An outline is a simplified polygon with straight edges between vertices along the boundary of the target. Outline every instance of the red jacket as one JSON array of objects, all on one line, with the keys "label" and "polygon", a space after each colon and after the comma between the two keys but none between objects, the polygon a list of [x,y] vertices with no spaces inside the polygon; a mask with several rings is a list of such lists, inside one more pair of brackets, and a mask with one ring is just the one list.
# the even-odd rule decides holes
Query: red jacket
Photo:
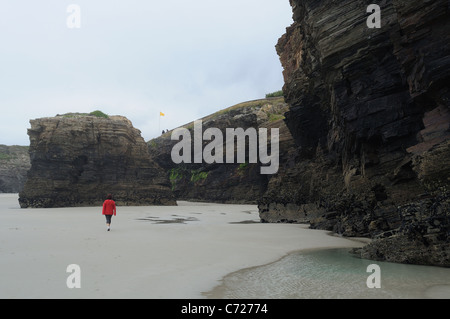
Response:
[{"label": "red jacket", "polygon": [[105,215],[112,215],[116,216],[116,205],[114,201],[112,200],[107,200],[103,203],[103,207],[102,214]]}]

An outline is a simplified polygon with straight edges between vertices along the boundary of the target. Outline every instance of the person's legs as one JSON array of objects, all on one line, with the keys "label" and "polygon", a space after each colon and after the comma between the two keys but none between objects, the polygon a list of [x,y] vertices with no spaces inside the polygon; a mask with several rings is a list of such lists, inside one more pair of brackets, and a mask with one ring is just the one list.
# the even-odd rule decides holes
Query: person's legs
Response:
[{"label": "person's legs", "polygon": [[110,231],[110,227],[111,223],[112,215],[105,215],[106,219],[107,230]]}]

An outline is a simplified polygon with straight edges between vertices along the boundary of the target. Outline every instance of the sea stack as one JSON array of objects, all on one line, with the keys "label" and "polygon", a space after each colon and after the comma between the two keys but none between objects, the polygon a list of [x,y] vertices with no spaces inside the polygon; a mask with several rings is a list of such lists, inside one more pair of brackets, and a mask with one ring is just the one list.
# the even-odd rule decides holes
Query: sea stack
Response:
[{"label": "sea stack", "polygon": [[127,118],[120,116],[101,117],[81,114],[67,114],[55,117],[30,120],[31,128],[27,130],[31,141],[29,150],[31,165],[23,191],[18,195],[21,208],[32,208],[68,207],[100,205],[109,193],[113,194],[118,205],[136,206],[145,205],[177,205],[170,188],[168,179],[157,163],[150,159],[148,148],[140,133]]}]

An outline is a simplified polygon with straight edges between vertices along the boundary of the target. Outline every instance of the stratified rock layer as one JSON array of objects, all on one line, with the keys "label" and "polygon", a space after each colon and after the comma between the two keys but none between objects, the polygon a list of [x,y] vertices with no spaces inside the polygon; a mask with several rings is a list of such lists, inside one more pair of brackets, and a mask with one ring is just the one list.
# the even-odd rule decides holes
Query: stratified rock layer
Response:
[{"label": "stratified rock layer", "polygon": [[28,147],[24,146],[12,146],[0,145],[0,193],[17,193],[22,190],[26,180],[27,173],[30,167],[30,161],[28,151]]},{"label": "stratified rock layer", "polygon": [[284,71],[285,85],[283,90],[290,109],[286,116],[286,122],[297,144],[298,156],[293,167],[284,168],[269,181],[268,190],[259,203],[261,220],[269,222],[310,222],[313,228],[329,229],[347,236],[367,236],[377,239],[361,252],[365,257],[383,260],[450,266],[450,222],[448,201],[450,186],[450,13],[449,2],[444,0],[428,1],[401,0],[383,1],[381,7],[382,25],[380,29],[370,29],[366,25],[368,1],[291,0],[294,22],[278,42],[277,48]]},{"label": "stratified rock layer", "polygon": [[28,178],[23,190],[19,196],[19,201],[22,208],[33,207],[59,207],[101,205],[108,193],[112,193],[118,205],[172,205],[176,204],[167,179],[159,166],[150,159],[147,145],[137,129],[133,128],[132,123],[124,117],[116,116],[105,118],[100,118],[93,116],[56,116],[58,117],[30,120],[31,128],[27,131],[30,138],[30,150],[31,168],[28,174]]}]

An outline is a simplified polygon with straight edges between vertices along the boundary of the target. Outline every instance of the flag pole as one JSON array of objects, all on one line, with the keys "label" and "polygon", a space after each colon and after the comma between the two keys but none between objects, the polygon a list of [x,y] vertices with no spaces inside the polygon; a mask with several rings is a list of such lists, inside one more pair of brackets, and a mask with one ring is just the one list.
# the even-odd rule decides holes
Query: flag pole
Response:
[{"label": "flag pole", "polygon": [[159,129],[162,133],[164,131],[161,131],[161,117],[166,115],[164,113],[160,111],[159,118]]}]

